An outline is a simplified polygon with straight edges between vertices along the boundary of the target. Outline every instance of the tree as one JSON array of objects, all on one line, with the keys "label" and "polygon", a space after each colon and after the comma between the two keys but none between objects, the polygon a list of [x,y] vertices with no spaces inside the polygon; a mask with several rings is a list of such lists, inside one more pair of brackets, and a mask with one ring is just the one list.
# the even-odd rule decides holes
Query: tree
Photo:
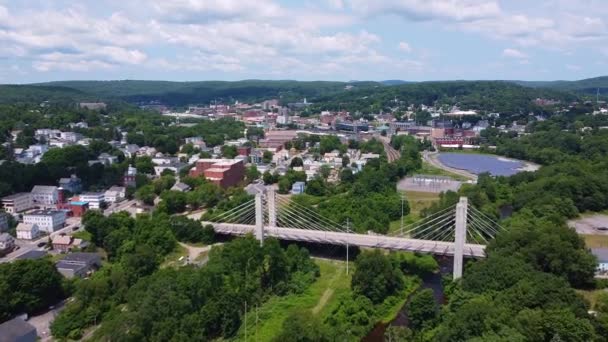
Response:
[{"label": "tree", "polygon": [[236,146],[232,145],[223,145],[221,148],[221,152],[223,157],[231,159],[236,157],[238,154],[238,152]]},{"label": "tree", "polygon": [[245,176],[247,183],[250,183],[254,181],[260,177],[260,173],[255,165],[252,165],[246,169]]},{"label": "tree", "polygon": [[294,157],[291,161],[290,166],[291,168],[298,167],[299,167],[303,166],[303,162],[301,158],[299,157]]},{"label": "tree", "polygon": [[429,289],[422,289],[413,294],[406,308],[411,329],[420,330],[432,324],[435,319],[436,319],[438,310],[433,293],[433,290]]},{"label": "tree", "polygon": [[352,278],[351,285],[354,291],[367,297],[374,303],[380,303],[387,297],[402,289],[403,285],[403,275],[401,271],[393,265],[388,257],[378,250],[372,251],[365,251],[359,254],[355,262],[356,268]]},{"label": "tree", "polygon": [[150,205],[154,205],[154,200],[156,196],[153,185],[149,184],[141,187],[135,193],[135,198],[141,201],[146,204]]},{"label": "tree", "polygon": [[136,157],[135,162],[135,166],[138,172],[149,174],[154,174],[154,163],[153,163],[151,158],[147,156],[142,156],[140,157]]},{"label": "tree", "polygon": [[178,213],[185,211],[187,202],[185,193],[179,191],[175,191],[169,190],[170,191],[165,191],[160,195],[161,201],[161,208],[165,209],[167,213],[171,214]]},{"label": "tree", "polygon": [[278,180],[278,175],[274,174],[276,175],[271,174],[269,171],[265,171],[263,175],[263,178],[264,184],[268,185],[276,183]]},{"label": "tree", "polygon": [[285,320],[281,328],[281,333],[273,340],[279,342],[285,341],[308,342],[317,342],[330,341],[328,334],[322,322],[317,316],[312,314],[309,310],[304,311],[298,311],[290,314]]},{"label": "tree", "polygon": [[264,151],[263,154],[262,158],[262,162],[265,164],[272,163],[273,153],[269,151]]},{"label": "tree", "polygon": [[331,172],[331,168],[328,164],[324,164],[320,166],[319,171],[320,174],[323,179],[327,179],[329,176]]}]

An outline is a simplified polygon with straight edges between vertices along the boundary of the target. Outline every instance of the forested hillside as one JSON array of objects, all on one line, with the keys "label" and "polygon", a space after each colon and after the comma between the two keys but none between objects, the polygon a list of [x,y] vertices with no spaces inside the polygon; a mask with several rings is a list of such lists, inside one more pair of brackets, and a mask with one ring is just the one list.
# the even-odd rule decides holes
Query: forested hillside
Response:
[{"label": "forested hillside", "polygon": [[303,82],[288,80],[273,81],[261,80],[246,80],[233,82],[219,81],[185,82],[124,80],[120,81],[66,81],[46,83],[41,85],[59,86],[74,89],[101,97],[118,98],[133,103],[157,101],[167,105],[176,106],[183,106],[191,104],[206,104],[216,100],[220,102],[233,102],[237,100],[243,102],[252,101],[254,102],[272,98],[279,98],[284,102],[291,102],[300,101],[305,97],[311,99],[323,95],[337,94],[347,91],[346,87],[351,85],[353,89],[368,89],[382,85],[380,83],[372,82],[354,82],[348,83],[323,81]]},{"label": "forested hillside", "polygon": [[457,105],[464,109],[472,109],[489,112],[498,112],[502,114],[522,114],[526,115],[530,112],[542,112],[544,108],[534,105],[533,100],[537,98],[545,98],[568,102],[578,99],[575,95],[568,93],[551,90],[529,88],[501,81],[450,81],[448,82],[425,82],[354,91],[334,96],[324,96],[316,100],[315,109],[320,110],[334,110],[343,109],[351,111],[359,111],[363,113],[373,113],[381,110],[386,111],[400,104],[432,105],[436,104]]},{"label": "forested hillside", "polygon": [[564,91],[568,91],[593,95],[597,94],[597,90],[599,87],[600,94],[606,96],[608,93],[608,76],[597,77],[575,81],[548,81],[544,82],[540,81],[515,81],[515,83],[528,87],[542,88],[546,88]]}]

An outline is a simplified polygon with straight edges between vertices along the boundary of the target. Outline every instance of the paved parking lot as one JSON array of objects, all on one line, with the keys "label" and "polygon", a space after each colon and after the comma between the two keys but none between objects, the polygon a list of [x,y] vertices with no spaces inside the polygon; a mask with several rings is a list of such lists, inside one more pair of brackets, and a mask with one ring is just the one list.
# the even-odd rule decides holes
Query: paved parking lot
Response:
[{"label": "paved parking lot", "polygon": [[[568,225],[576,230],[578,234],[591,235],[608,235],[608,215],[599,214],[595,214],[595,215],[584,217],[577,219],[568,221]],[[607,228],[606,230],[597,229],[602,227]]]}]

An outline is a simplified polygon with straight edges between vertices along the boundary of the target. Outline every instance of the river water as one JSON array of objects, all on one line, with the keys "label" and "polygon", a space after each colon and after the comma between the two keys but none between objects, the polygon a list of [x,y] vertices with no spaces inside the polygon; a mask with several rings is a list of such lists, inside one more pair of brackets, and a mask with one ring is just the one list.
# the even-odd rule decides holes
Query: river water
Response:
[{"label": "river water", "polygon": [[[423,277],[421,286],[417,290],[429,288],[433,290],[436,303],[439,305],[445,304],[445,298],[443,289],[442,278],[443,275],[452,273],[453,259],[449,257],[435,257],[440,266],[440,271]],[[364,342],[383,342],[385,332],[389,326],[408,326],[409,324],[406,308],[411,298],[411,294],[404,306],[401,309],[394,320],[387,324],[379,322],[369,334],[361,340]]]}]

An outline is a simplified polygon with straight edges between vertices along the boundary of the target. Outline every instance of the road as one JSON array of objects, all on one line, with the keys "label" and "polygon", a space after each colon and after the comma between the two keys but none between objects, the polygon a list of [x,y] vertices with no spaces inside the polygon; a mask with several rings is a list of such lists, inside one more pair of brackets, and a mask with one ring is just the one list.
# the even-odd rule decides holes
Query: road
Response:
[{"label": "road", "polygon": [[6,256],[0,259],[0,263],[8,262],[12,261],[18,257],[32,250],[42,250],[45,248],[36,246],[42,242],[48,242],[49,239],[62,234],[70,234],[74,232],[74,228],[79,227],[80,229],[81,222],[81,218],[70,217],[66,221],[66,226],[48,235],[43,236],[36,240],[29,241],[23,240],[15,240],[17,245],[19,249],[14,250]]},{"label": "road", "polygon": [[437,159],[438,153],[436,152],[432,152],[424,151],[422,155],[424,161],[433,166],[439,168],[448,172],[462,176],[472,180],[476,184],[478,176],[465,170],[458,169],[447,166],[442,163]]}]

